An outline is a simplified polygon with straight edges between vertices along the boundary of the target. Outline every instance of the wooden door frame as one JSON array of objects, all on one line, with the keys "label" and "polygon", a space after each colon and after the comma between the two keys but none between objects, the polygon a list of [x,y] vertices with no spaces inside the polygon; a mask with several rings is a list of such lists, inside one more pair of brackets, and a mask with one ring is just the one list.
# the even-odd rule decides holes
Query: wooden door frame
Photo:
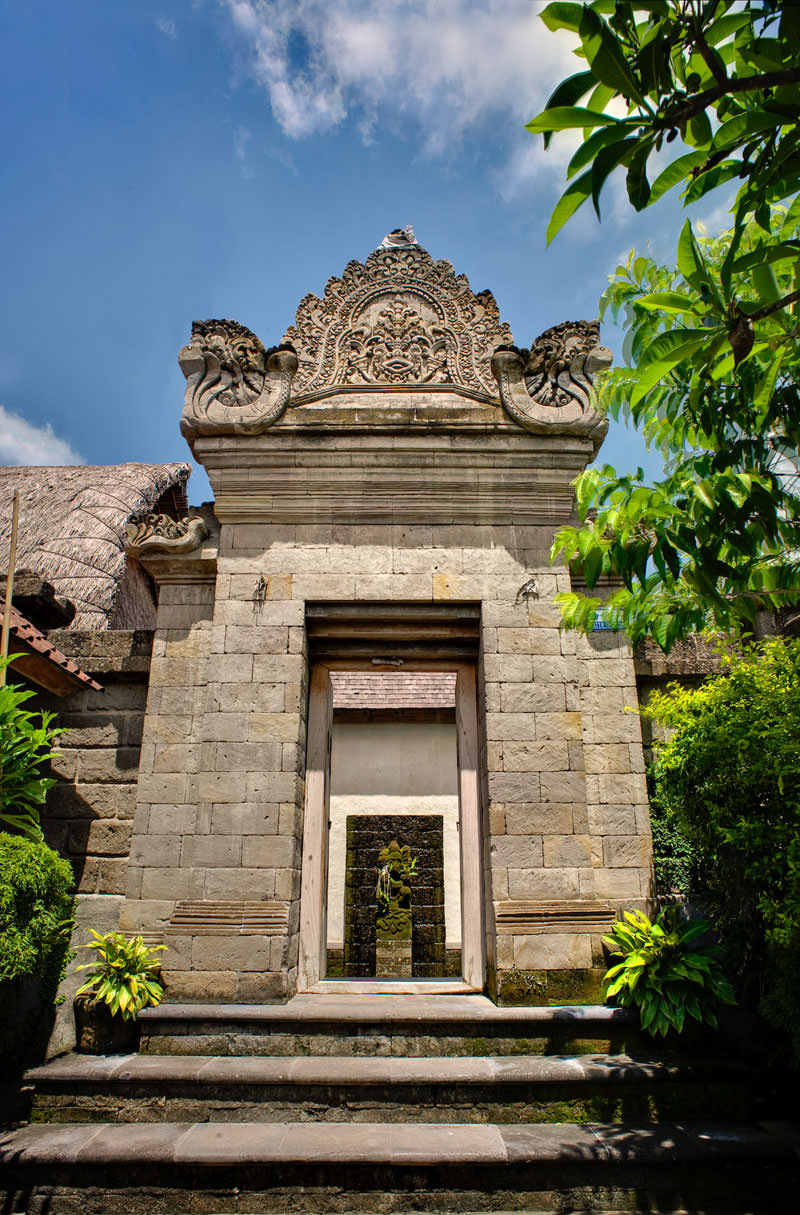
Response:
[{"label": "wooden door frame", "polygon": [[[362,661],[315,661],[311,671],[308,718],[306,785],[303,832],[297,993],[312,991],[325,980],[327,944],[327,888],[331,734],[333,716],[330,671],[368,669],[375,671],[375,666]],[[456,672],[456,713],[462,934],[461,938],[462,980],[446,985],[450,988],[482,991],[486,981],[487,959],[483,896],[483,838],[480,789],[476,670],[475,662],[431,661],[404,662],[404,670],[447,671]],[[393,980],[391,990],[420,989],[423,981],[414,979],[408,984]],[[343,990],[348,980],[332,980],[330,989]]]}]

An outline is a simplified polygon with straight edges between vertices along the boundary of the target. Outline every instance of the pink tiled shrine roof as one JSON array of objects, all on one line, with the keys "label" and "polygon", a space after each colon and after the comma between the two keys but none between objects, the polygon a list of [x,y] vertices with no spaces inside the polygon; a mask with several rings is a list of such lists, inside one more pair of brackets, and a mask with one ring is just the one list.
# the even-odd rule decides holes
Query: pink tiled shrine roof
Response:
[{"label": "pink tiled shrine roof", "polygon": [[334,671],[331,675],[334,708],[341,709],[365,708],[370,709],[452,708],[455,703],[456,672],[433,671],[429,672],[411,671],[406,672]]}]

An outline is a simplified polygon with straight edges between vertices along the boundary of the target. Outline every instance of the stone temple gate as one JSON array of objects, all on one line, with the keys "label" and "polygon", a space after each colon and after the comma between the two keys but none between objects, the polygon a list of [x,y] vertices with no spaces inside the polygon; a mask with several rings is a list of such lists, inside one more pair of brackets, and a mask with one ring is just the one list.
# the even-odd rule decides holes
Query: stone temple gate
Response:
[{"label": "stone temple gate", "polygon": [[[424,983],[530,1001],[574,994],[600,963],[600,938],[619,908],[643,903],[650,881],[649,827],[638,716],[632,656],[624,637],[604,631],[583,639],[561,632],[553,595],[570,586],[570,574],[547,563],[553,532],[573,515],[572,480],[597,451],[607,425],[591,408],[591,376],[611,359],[591,322],[560,323],[524,350],[516,347],[490,292],[478,292],[404,233],[394,233],[362,263],[352,261],[319,298],[308,294],[280,344],[267,350],[253,333],[234,321],[197,322],[179,360],[188,381],[181,429],[214,488],[214,506],[179,524],[152,517],[131,529],[130,551],[158,583],[159,601],[123,927],[164,939],[168,999],[281,1002],[302,991],[365,989],[331,962],[345,936],[344,891],[355,887],[344,836],[362,830],[361,856],[379,856],[380,838],[368,834],[383,812],[392,838],[414,824],[426,848],[431,934]],[[378,691],[355,707],[351,692],[360,679]],[[442,703],[426,700],[432,685],[450,689]],[[392,679],[404,681],[401,702],[391,698]],[[431,958],[449,958],[437,980]]]}]

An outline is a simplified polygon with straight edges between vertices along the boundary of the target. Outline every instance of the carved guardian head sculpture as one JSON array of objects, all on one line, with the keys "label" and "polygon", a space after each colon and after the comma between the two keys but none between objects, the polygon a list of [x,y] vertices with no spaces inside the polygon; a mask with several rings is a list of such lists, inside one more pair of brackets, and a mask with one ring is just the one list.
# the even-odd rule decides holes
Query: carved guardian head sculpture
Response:
[{"label": "carved guardian head sculpture", "polygon": [[297,358],[291,347],[280,347],[266,350],[256,335],[236,321],[212,319],[193,323],[191,342],[179,352],[178,362],[187,380],[181,431],[187,439],[197,435],[261,433],[279,418],[287,408],[292,377],[297,367]]}]

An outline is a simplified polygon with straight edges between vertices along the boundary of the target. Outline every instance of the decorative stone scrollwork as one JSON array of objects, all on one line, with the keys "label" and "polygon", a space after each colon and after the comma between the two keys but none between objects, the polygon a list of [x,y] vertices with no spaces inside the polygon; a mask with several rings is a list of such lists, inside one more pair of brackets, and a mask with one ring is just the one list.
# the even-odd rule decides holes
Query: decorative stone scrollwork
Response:
[{"label": "decorative stone scrollwork", "polygon": [[491,360],[492,370],[500,389],[501,403],[511,418],[526,430],[542,433],[555,428],[568,428],[575,434],[596,434],[599,440],[607,429],[607,422],[591,405],[591,391],[594,375],[610,366],[612,359],[611,351],[599,344],[599,327],[597,322],[565,322],[548,330],[537,339],[529,351],[506,345],[496,349]]},{"label": "decorative stone scrollwork", "polygon": [[491,352],[497,345],[513,341],[509,327],[500,321],[496,302],[489,291],[474,293],[464,275],[456,275],[449,261],[434,261],[406,229],[392,233],[363,263],[350,262],[340,278],[329,279],[323,298],[308,294],[300,303],[295,326],[289,327],[283,341],[295,347],[300,364],[293,384],[293,404],[318,399],[349,386],[415,390],[422,385],[461,389],[467,395],[496,405],[498,397],[490,366]]},{"label": "decorative stone scrollwork", "polygon": [[212,319],[193,323],[191,342],[179,352],[178,362],[187,380],[181,430],[187,440],[197,435],[242,434],[260,434],[280,418],[288,406],[292,378],[297,368],[297,358],[293,349],[286,345],[267,350],[254,333],[236,321]]},{"label": "decorative stone scrollwork", "polygon": [[190,516],[178,521],[165,514],[150,514],[139,520],[128,524],[126,531],[126,550],[129,555],[138,557],[160,552],[184,553],[194,551],[209,534],[208,527],[204,519],[199,516]]}]

